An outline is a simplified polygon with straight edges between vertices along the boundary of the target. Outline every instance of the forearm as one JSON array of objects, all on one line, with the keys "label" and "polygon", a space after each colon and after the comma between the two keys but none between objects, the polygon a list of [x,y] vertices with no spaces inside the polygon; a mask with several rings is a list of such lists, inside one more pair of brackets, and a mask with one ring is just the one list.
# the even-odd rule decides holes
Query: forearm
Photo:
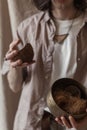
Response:
[{"label": "forearm", "polygon": [[23,79],[22,74],[22,68],[19,67],[17,68],[10,67],[10,69],[7,75],[7,77],[10,89],[14,92],[16,93],[17,92],[22,88]]}]

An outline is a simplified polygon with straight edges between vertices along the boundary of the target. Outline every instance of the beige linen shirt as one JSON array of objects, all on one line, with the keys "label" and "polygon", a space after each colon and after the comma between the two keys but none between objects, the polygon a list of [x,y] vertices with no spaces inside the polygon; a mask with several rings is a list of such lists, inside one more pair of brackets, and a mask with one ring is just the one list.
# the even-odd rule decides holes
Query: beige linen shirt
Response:
[{"label": "beige linen shirt", "polygon": [[[44,108],[46,107],[46,97],[47,93],[51,87],[50,84],[52,69],[53,62],[54,42],[54,38],[56,30],[56,28],[53,21],[50,17],[48,12],[47,11],[45,12],[41,12],[23,21],[19,26],[17,31],[18,37],[20,37],[22,41],[21,46],[22,44],[22,48],[26,43],[31,43],[32,46],[34,51],[34,59],[36,62],[25,69],[23,69],[23,74],[25,74],[27,69],[27,75],[27,76],[23,84],[20,89],[22,89],[22,91],[18,108],[15,118],[14,126],[14,130],[41,130],[41,126],[40,121],[42,117]],[[75,72],[73,72],[73,78],[80,82],[81,83],[86,87],[87,87],[87,35],[87,29],[86,18],[87,16],[85,12],[84,16],[83,21],[82,27],[81,25],[80,31],[77,36],[77,47],[75,48],[77,52],[76,61],[77,66]],[[85,127],[81,129],[84,130],[86,130]],[[17,84],[17,83],[18,82],[14,83]]]}]

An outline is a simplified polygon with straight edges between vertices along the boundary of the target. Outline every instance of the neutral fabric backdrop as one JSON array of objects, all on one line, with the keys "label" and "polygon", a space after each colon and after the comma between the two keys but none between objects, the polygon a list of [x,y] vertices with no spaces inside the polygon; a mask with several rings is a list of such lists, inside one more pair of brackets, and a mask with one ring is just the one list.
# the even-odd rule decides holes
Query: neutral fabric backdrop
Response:
[{"label": "neutral fabric backdrop", "polygon": [[[0,69],[1,71],[4,59],[5,53],[7,52],[9,45],[12,40],[17,27],[22,20],[26,18],[31,16],[33,14],[37,12],[37,11],[33,4],[31,0],[0,0]],[[17,108],[20,95],[21,92],[16,94],[12,92],[9,88],[9,87],[6,76],[3,76],[0,72],[0,130],[12,130],[13,128],[13,124],[14,118]]]}]

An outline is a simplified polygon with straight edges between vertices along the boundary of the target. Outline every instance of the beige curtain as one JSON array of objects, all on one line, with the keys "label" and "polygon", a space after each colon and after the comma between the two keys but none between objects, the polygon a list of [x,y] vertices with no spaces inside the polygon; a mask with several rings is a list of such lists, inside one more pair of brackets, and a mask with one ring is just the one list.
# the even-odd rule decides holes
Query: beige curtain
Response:
[{"label": "beige curtain", "polygon": [[[9,45],[10,41],[11,42],[17,27],[22,20],[37,12],[37,11],[33,4],[31,0],[0,0],[0,71],[2,68],[3,62],[6,51],[7,52]],[[3,76],[0,72],[0,130],[12,130],[13,128],[13,124],[14,118],[17,108],[20,95],[20,93],[16,94],[13,93],[9,88],[6,76]]]}]

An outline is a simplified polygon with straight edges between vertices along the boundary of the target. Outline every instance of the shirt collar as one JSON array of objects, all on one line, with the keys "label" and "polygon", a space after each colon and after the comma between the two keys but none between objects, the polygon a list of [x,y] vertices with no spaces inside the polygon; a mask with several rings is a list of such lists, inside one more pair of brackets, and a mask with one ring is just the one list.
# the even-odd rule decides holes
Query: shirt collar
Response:
[{"label": "shirt collar", "polygon": [[43,10],[41,14],[44,18],[44,21],[47,22],[51,19],[50,14],[48,10],[44,11],[43,13]]}]

